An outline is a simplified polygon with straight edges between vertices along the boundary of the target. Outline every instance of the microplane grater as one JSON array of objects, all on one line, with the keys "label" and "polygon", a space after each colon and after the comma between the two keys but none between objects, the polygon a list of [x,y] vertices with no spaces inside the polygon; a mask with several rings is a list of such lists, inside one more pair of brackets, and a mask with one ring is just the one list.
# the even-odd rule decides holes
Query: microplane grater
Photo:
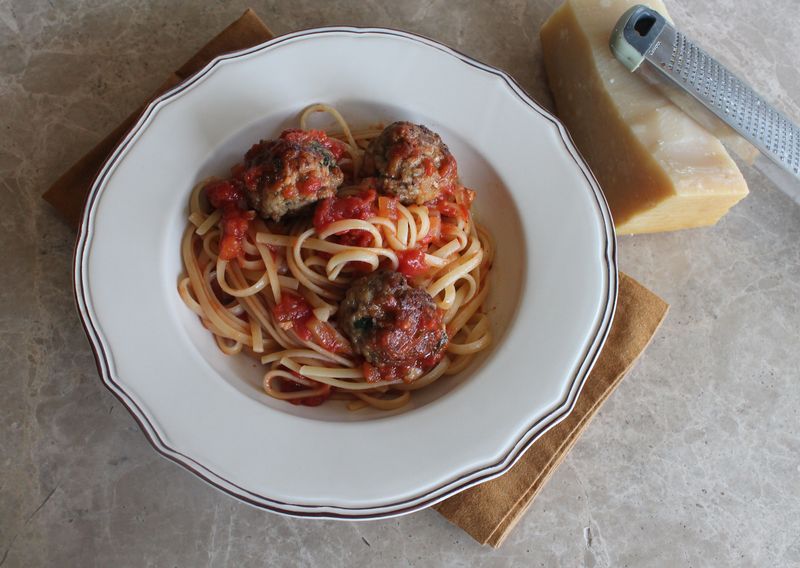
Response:
[{"label": "microplane grater", "polygon": [[719,137],[741,155],[747,157],[749,146],[732,134],[731,128],[767,157],[800,180],[800,128],[786,116],[769,104],[749,86],[675,28],[659,12],[638,4],[625,12],[618,22],[610,39],[611,51],[626,67],[657,87],[683,110]]}]

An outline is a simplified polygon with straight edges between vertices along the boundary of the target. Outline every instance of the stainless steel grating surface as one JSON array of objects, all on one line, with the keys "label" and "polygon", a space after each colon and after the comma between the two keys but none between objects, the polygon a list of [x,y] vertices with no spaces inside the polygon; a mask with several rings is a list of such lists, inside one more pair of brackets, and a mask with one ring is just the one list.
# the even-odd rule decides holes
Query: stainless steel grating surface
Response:
[{"label": "stainless steel grating surface", "polygon": [[800,177],[800,129],[784,115],[763,100],[756,92],[681,33],[670,26],[666,26],[659,38],[645,56],[673,81],[686,90],[763,152],[782,164],[796,175]]}]

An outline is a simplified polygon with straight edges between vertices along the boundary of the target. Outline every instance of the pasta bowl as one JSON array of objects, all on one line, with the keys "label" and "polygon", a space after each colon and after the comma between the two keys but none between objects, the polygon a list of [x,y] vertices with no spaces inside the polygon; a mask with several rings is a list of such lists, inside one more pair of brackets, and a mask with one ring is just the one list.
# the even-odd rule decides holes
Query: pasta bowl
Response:
[{"label": "pasta bowl", "polygon": [[[157,451],[222,490],[259,508],[294,516],[357,520],[389,517],[418,510],[507,471],[538,437],[569,414],[610,329],[617,295],[616,241],[610,213],[599,187],[559,121],[537,104],[506,74],[429,39],[396,30],[337,27],[295,32],[246,50],[216,58],[199,73],[153,101],[102,168],[91,189],[82,220],[74,262],[75,299],[103,381],[128,409]],[[473,212],[493,236],[495,251],[487,302],[494,343],[461,372],[418,392],[409,404],[391,413],[367,408],[351,413],[340,403],[306,408],[270,398],[260,388],[263,371],[251,358],[225,356],[175,290],[182,271],[179,242],[186,223],[188,194],[199,181],[225,171],[255,141],[295,125],[299,110],[318,102],[332,104],[355,126],[404,120],[426,124],[442,136],[458,160],[461,181],[477,192]]]}]

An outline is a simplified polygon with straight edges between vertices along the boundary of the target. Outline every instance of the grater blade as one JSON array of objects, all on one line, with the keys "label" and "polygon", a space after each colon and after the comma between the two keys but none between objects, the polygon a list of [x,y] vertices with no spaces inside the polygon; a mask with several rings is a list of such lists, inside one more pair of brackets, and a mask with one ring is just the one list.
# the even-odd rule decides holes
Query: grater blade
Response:
[{"label": "grater blade", "polygon": [[638,4],[627,11],[618,21],[610,40],[612,52],[626,67],[656,86],[677,105],[745,158],[753,158],[750,147],[734,135],[734,131],[767,157],[794,176],[795,181],[800,180],[800,128],[782,113],[770,105],[749,86],[675,28],[656,11]]}]

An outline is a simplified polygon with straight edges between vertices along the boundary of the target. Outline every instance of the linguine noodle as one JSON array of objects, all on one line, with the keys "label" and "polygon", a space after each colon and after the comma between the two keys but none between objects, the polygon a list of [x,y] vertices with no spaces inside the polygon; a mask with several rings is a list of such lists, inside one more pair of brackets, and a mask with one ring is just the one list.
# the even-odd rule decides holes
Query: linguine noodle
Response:
[{"label": "linguine noodle", "polygon": [[[346,400],[351,411],[368,406],[388,411],[408,404],[413,392],[466,368],[475,354],[491,345],[490,322],[482,309],[488,293],[488,274],[492,263],[493,245],[489,232],[474,221],[468,203],[459,203],[459,193],[446,197],[454,202],[443,213],[431,206],[396,204],[396,214],[335,221],[319,232],[309,218],[282,219],[279,223],[253,219],[243,241],[244,255],[231,261],[220,259],[220,213],[207,203],[203,190],[209,179],[195,185],[189,199],[189,220],[180,245],[185,271],[177,286],[181,298],[214,336],[219,349],[229,355],[245,353],[264,365],[263,389],[270,397],[313,405],[329,397]],[[398,269],[403,251],[424,250],[425,272],[409,279],[412,285],[427,291],[442,311],[449,341],[444,358],[422,376],[409,383],[398,380],[367,382],[360,359],[336,325],[335,316],[350,281],[378,268]],[[309,115],[318,112],[331,114],[340,130],[326,134],[341,141],[347,148],[338,165],[351,175],[337,193],[344,196],[359,192],[358,176],[365,149],[382,129],[352,130],[335,108],[318,104],[309,107],[300,114],[300,128],[306,129]],[[279,321],[273,312],[286,290],[298,293],[312,309],[313,316],[306,323],[312,339],[305,339]],[[361,231],[368,240],[365,247],[336,242],[336,236],[346,231]],[[455,217],[444,213],[459,205],[466,215]]]}]

